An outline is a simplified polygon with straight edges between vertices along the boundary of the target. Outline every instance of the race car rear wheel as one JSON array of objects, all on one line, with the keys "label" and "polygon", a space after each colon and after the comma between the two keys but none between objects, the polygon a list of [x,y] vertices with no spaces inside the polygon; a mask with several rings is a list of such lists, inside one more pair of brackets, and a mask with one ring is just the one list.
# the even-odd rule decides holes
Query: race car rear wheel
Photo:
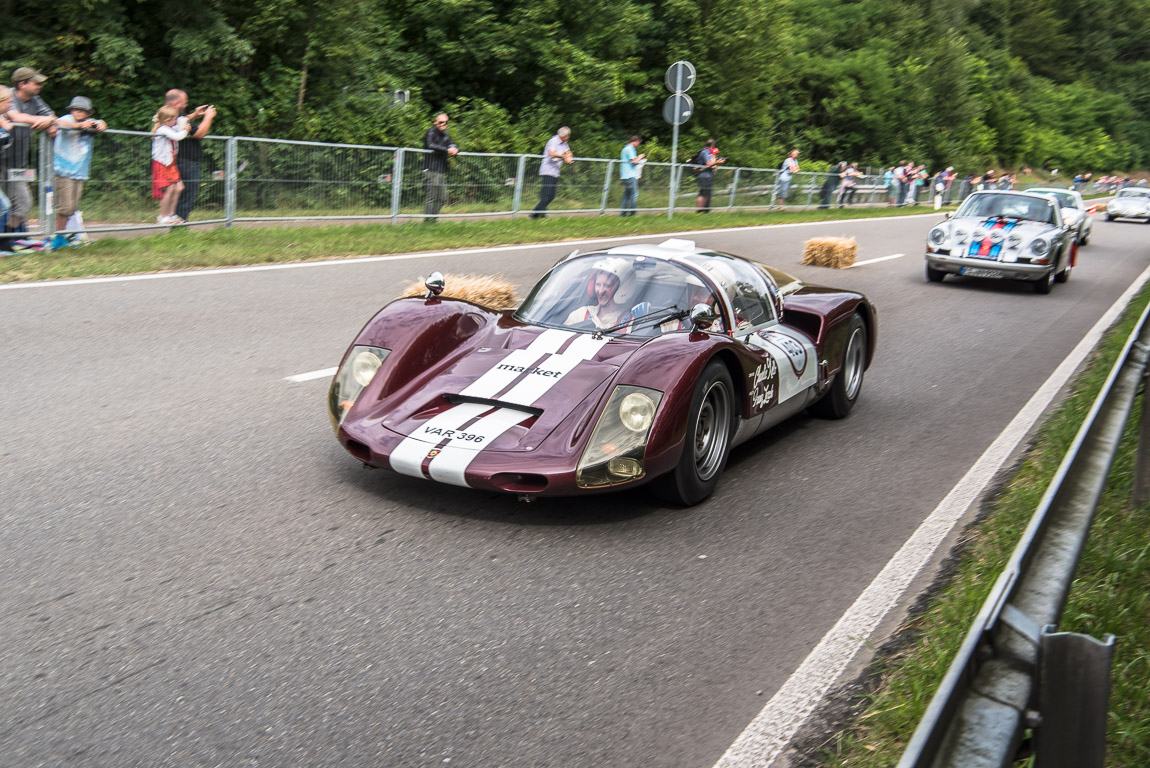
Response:
[{"label": "race car rear wheel", "polygon": [[728,456],[737,413],[734,400],[734,389],[730,373],[720,361],[714,359],[708,365],[697,383],[691,404],[682,454],[674,470],[654,481],[653,490],[661,499],[686,506],[697,504],[711,495],[718,484]]},{"label": "race car rear wheel", "polygon": [[808,408],[808,412],[815,417],[838,419],[846,417],[852,409],[860,394],[865,372],[867,347],[867,328],[861,317],[856,313],[852,318],[844,348],[842,364],[829,389],[821,398]]}]

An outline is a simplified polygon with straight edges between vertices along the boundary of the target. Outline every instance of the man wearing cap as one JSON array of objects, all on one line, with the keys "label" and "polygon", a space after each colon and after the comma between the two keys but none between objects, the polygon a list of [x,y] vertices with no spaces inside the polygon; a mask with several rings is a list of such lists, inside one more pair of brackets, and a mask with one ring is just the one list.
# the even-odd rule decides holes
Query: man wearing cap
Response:
[{"label": "man wearing cap", "polygon": [[[30,130],[46,130],[51,137],[56,135],[55,114],[39,96],[43,83],[47,78],[31,67],[19,67],[13,74],[12,105],[7,116],[15,125],[12,143],[5,157],[5,165],[7,169],[27,168],[31,137]],[[13,205],[6,228],[10,232],[24,232],[26,219],[32,208],[32,198],[28,181],[9,181],[5,178],[5,189]]]},{"label": "man wearing cap", "polygon": [[[84,183],[89,177],[94,134],[107,128],[104,121],[92,118],[94,110],[91,100],[83,96],[76,96],[67,107],[68,113],[57,121],[59,129],[54,146],[54,192],[56,204],[56,215],[55,228],[57,232],[68,229],[68,220],[78,209]],[[51,247],[57,248],[67,244],[67,237],[57,233]]]}]

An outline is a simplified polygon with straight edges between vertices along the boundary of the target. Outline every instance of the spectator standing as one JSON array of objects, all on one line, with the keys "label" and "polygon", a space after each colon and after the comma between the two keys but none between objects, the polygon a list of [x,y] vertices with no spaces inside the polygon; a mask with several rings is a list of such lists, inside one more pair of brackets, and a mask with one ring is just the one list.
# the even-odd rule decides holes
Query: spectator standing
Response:
[{"label": "spectator standing", "polygon": [[187,136],[187,131],[176,128],[179,115],[178,110],[171,106],[163,106],[156,114],[152,132],[154,136],[152,142],[152,197],[161,201],[157,222],[161,224],[175,224],[183,222],[174,213],[178,200],[183,188],[176,162],[178,143]]},{"label": "spectator standing", "polygon": [[792,179],[795,174],[799,173],[800,167],[797,159],[799,155],[799,150],[795,148],[790,151],[788,155],[784,160],[779,172],[777,179],[776,188],[777,206],[779,210],[783,210],[788,196]]},{"label": "spectator standing", "polygon": [[540,198],[529,218],[536,219],[545,217],[547,208],[553,200],[556,194],[561,169],[563,164],[572,164],[575,160],[568,143],[571,133],[570,128],[565,126],[560,128],[554,136],[549,139],[544,149],[540,168],[538,173],[541,178],[541,187]]},{"label": "spectator standing", "polygon": [[185,115],[188,103],[187,93],[178,89],[172,89],[165,95],[165,105],[176,107],[180,116],[177,121],[176,129],[189,131],[187,137],[181,142],[176,158],[176,163],[183,189],[178,200],[174,215],[183,221],[188,220],[195,205],[198,189],[200,185],[203,154],[202,140],[210,131],[216,111],[213,105],[200,105],[190,114]]},{"label": "spectator standing", "polygon": [[645,153],[638,153],[637,149],[641,141],[641,137],[633,134],[627,144],[622,148],[620,158],[620,177],[624,190],[621,205],[621,216],[631,216],[635,215],[637,205],[638,183],[642,164],[645,158]]},{"label": "spectator standing", "polygon": [[952,190],[953,184],[956,178],[956,173],[953,167],[947,167],[943,174],[943,181],[944,185],[943,196],[943,205],[949,205],[951,201]]},{"label": "spectator standing", "polygon": [[884,173],[882,179],[882,185],[887,192],[888,202],[888,206],[896,206],[898,192],[896,186],[895,167],[891,165]]},{"label": "spectator standing", "polygon": [[696,205],[696,212],[709,213],[715,173],[714,167],[725,162],[725,158],[721,157],[716,142],[713,138],[709,138],[703,147],[692,160],[691,164],[698,167],[696,175],[698,186],[698,191]]},{"label": "spectator standing", "polygon": [[51,245],[53,249],[65,246],[69,240],[59,231],[68,229],[68,221],[78,210],[85,180],[89,179],[94,135],[107,127],[104,121],[93,118],[94,110],[91,100],[83,96],[77,96],[68,104],[67,113],[57,121],[58,131],[54,144],[54,196],[56,208],[55,227],[56,233]]},{"label": "spectator standing", "polygon": [[[7,167],[4,157],[11,145],[13,139],[12,134],[14,127],[6,116],[11,106],[11,92],[8,86],[0,85],[0,178],[6,177]],[[0,184],[0,232],[4,231],[6,226],[11,204]]]},{"label": "spectator standing", "polygon": [[853,162],[842,171],[842,183],[838,202],[840,208],[853,203],[856,191],[857,180],[861,173],[858,168],[858,162]]},{"label": "spectator standing", "polygon": [[458,154],[458,147],[453,141],[447,129],[449,117],[445,112],[436,116],[432,126],[424,133],[423,148],[430,151],[424,155],[424,165],[423,169],[425,202],[424,200],[425,222],[434,222],[447,200],[447,190],[445,178],[448,165],[448,158]]},{"label": "spectator standing", "polygon": [[898,190],[897,197],[897,206],[905,205],[909,186],[908,181],[908,173],[911,166],[907,161],[903,161],[894,169],[894,175]]},{"label": "spectator standing", "polygon": [[826,177],[820,190],[821,198],[819,208],[829,208],[833,199],[835,192],[841,184],[843,175],[847,167],[847,163],[842,161],[828,171]]},{"label": "spectator standing", "polygon": [[[13,123],[22,124],[12,131],[12,143],[6,155],[7,167],[13,169],[27,167],[32,131],[46,130],[49,136],[56,136],[56,115],[39,96],[46,77],[30,67],[20,67],[14,71],[12,78],[14,86],[11,93],[11,104],[6,117]],[[5,173],[4,187],[11,202],[11,209],[6,227],[7,232],[22,233],[26,231],[26,221],[32,207],[32,197],[29,183],[25,181],[8,181]]]}]

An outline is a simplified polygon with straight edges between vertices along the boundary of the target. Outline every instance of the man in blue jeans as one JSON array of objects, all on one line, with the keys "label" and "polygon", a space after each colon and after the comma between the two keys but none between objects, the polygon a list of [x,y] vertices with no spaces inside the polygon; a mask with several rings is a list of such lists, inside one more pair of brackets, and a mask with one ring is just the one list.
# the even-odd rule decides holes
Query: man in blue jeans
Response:
[{"label": "man in blue jeans", "polygon": [[622,149],[620,160],[620,177],[624,190],[621,206],[621,216],[632,216],[636,213],[638,189],[638,180],[645,154],[637,153],[637,148],[641,141],[641,137],[637,135],[632,135],[629,141]]}]

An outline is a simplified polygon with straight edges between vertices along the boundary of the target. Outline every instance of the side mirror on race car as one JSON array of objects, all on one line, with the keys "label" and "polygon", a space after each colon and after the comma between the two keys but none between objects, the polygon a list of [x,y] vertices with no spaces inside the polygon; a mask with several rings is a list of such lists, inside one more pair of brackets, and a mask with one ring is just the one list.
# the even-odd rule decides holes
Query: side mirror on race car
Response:
[{"label": "side mirror on race car", "polygon": [[438,271],[434,271],[425,280],[425,286],[428,290],[428,294],[426,298],[432,298],[441,295],[445,288],[445,280],[443,274]]},{"label": "side mirror on race car", "polygon": [[694,329],[699,330],[708,330],[714,323],[717,317],[712,305],[705,303],[698,303],[691,309],[690,318]]}]

